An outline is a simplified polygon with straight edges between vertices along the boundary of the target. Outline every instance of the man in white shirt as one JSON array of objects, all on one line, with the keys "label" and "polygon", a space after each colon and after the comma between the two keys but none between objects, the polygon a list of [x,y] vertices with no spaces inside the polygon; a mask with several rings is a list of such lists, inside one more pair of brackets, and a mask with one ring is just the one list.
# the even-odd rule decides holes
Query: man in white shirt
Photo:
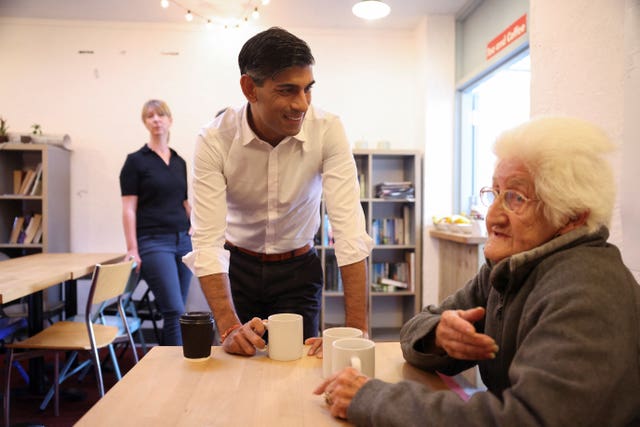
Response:
[{"label": "man in white shirt", "polygon": [[338,117],[311,106],[311,91],[314,81],[312,69],[314,59],[307,43],[283,29],[274,27],[255,35],[245,43],[238,57],[241,74],[240,85],[248,103],[236,109],[229,108],[200,132],[195,149],[193,192],[193,251],[183,259],[199,278],[202,289],[215,318],[225,352],[250,356],[265,345],[263,320],[273,313],[292,312],[303,315],[305,340],[312,345],[309,354],[320,353],[321,340],[312,338],[318,336],[322,289],[322,266],[312,242],[320,224],[320,202],[323,194],[334,235],[336,256],[344,285],[346,324],[368,332],[368,282],[366,260],[372,248],[372,239],[367,235],[364,215],[360,202],[356,166],[341,122]]}]

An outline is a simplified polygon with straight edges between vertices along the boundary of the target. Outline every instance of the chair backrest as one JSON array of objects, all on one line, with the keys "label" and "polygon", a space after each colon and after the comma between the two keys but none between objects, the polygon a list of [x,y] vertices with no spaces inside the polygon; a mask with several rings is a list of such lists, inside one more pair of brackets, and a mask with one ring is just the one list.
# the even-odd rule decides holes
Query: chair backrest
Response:
[{"label": "chair backrest", "polygon": [[128,285],[134,264],[133,260],[111,264],[96,264],[92,279],[91,287],[87,301],[86,313],[90,313],[93,305],[115,298],[124,293]]}]

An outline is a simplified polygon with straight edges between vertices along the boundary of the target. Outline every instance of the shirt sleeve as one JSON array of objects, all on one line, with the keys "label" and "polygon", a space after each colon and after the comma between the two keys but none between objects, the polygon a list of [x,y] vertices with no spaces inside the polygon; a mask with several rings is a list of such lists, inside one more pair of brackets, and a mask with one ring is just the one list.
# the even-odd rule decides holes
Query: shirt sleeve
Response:
[{"label": "shirt sleeve", "polygon": [[139,193],[139,185],[137,169],[136,163],[132,156],[133,155],[128,155],[122,168],[119,176],[121,192],[121,196],[138,195]]},{"label": "shirt sleeve", "polygon": [[223,174],[223,157],[214,147],[210,140],[213,136],[205,131],[202,135],[198,136],[195,147],[193,179],[193,197],[192,216],[191,220],[194,231],[192,238],[193,250],[182,259],[197,277],[220,273],[228,273],[229,263],[229,252],[224,249],[227,211],[226,196],[226,180]]},{"label": "shirt sleeve", "polygon": [[374,240],[366,233],[366,222],[360,200],[360,191],[355,161],[342,124],[337,117],[329,122],[325,135],[323,149],[323,164],[322,168],[323,180],[323,192],[329,217],[334,234],[336,259],[339,266],[348,265],[362,260],[370,255]]}]

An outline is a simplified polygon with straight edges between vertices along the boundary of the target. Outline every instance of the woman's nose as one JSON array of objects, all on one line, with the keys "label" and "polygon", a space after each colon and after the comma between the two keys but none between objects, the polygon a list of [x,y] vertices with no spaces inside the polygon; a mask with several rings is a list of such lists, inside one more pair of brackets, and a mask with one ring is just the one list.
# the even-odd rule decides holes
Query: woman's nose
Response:
[{"label": "woman's nose", "polygon": [[501,220],[505,220],[507,218],[505,209],[501,200],[497,199],[488,207],[486,218],[487,224],[491,223],[500,222]]}]

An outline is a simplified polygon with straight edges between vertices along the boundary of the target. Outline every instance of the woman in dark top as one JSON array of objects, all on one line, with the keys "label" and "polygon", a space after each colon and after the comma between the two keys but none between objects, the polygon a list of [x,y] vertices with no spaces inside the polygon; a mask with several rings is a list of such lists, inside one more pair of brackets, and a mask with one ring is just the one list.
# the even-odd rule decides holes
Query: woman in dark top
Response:
[{"label": "woman in dark top", "polygon": [[182,345],[179,323],[179,317],[185,310],[185,303],[192,274],[182,262],[181,257],[191,251],[190,228],[189,218],[191,211],[187,193],[187,171],[185,161],[168,145],[172,116],[166,103],[159,100],[150,100],[145,103],[142,110],[142,120],[150,135],[149,140],[141,149],[128,155],[120,174],[120,180],[123,208],[123,223],[127,249],[127,258],[132,257],[136,260],[142,276],[153,293],[163,317],[163,345]]}]

